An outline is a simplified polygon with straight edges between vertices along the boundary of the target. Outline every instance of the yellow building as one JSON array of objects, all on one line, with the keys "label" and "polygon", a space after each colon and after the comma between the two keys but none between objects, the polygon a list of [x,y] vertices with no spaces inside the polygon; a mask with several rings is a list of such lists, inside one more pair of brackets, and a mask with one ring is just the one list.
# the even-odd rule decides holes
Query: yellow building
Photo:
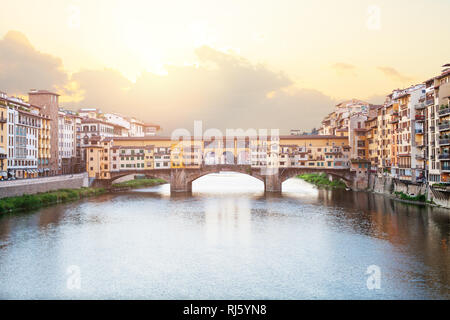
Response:
[{"label": "yellow building", "polygon": [[[281,151],[280,158],[280,166],[282,161],[288,158],[291,159],[289,166],[297,167],[316,168],[335,168],[337,169],[348,168],[349,164],[349,156],[348,137],[335,136],[331,135],[310,135],[294,136],[280,136],[280,147]],[[288,157],[285,156],[287,153]]]},{"label": "yellow building", "polygon": [[365,126],[367,130],[366,134],[367,134],[368,156],[369,157],[367,157],[371,164],[371,171],[376,171],[379,163],[378,162],[378,143],[377,119],[379,119],[375,116],[370,118],[366,120]]},{"label": "yellow building", "polygon": [[7,129],[7,115],[8,115],[6,102],[4,100],[0,100],[0,180],[7,179],[7,153],[8,147],[7,143],[8,139]]},{"label": "yellow building", "polygon": [[[51,121],[50,117],[47,115],[40,114],[41,118],[41,124],[38,135],[38,170],[39,176],[48,176],[50,172],[51,146],[51,124],[50,126]],[[40,112],[40,108],[35,106],[31,105],[31,107]]]}]

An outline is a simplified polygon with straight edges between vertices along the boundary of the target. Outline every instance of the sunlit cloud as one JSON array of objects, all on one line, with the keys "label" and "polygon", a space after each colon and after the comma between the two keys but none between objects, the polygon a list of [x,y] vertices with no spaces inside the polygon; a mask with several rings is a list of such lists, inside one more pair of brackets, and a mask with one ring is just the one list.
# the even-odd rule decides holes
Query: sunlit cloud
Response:
[{"label": "sunlit cloud", "polygon": [[410,82],[414,79],[410,77],[402,74],[395,69],[391,67],[380,67],[382,66],[376,68],[381,71],[384,75],[391,79],[391,80],[404,83],[406,82]]},{"label": "sunlit cloud", "polygon": [[34,48],[27,38],[23,33],[16,31],[9,31],[0,42],[0,90],[10,93],[24,93],[33,88],[39,87],[54,90],[64,87],[68,81],[68,75],[64,70],[62,60],[51,55],[40,52]]}]

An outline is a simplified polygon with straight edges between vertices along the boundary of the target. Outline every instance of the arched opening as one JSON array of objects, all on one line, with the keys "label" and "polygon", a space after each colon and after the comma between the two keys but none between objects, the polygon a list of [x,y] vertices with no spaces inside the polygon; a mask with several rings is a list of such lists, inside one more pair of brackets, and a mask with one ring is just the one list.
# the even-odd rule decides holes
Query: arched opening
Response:
[{"label": "arched opening", "polygon": [[351,182],[344,177],[333,172],[329,172],[313,171],[315,172],[305,171],[306,172],[299,171],[287,176],[282,179],[283,182],[288,181],[294,179],[298,179],[303,181],[311,185],[321,187],[340,188],[344,189],[347,188],[351,188]]},{"label": "arched opening", "polygon": [[221,193],[219,194],[228,193],[257,193],[264,192],[264,182],[261,180],[255,177],[245,173],[230,171],[223,171],[221,172],[215,172],[206,174],[198,177],[192,181],[192,192],[197,193]]},{"label": "arched opening", "polygon": [[113,183],[118,183],[130,181],[135,179],[136,173],[131,173],[119,177],[113,180]]}]

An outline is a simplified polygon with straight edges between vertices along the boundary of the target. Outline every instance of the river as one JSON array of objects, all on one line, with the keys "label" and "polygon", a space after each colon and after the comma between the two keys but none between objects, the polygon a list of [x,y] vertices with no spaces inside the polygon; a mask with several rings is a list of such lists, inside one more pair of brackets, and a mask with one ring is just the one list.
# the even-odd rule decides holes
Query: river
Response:
[{"label": "river", "polygon": [[111,194],[41,209],[36,211],[0,217],[0,299],[245,299],[450,299],[450,210],[408,204],[370,193],[339,190],[319,190],[300,179],[291,179],[283,183],[283,195],[264,195],[262,182],[243,174],[222,173],[205,176],[194,182],[192,196],[171,196],[168,185]]}]

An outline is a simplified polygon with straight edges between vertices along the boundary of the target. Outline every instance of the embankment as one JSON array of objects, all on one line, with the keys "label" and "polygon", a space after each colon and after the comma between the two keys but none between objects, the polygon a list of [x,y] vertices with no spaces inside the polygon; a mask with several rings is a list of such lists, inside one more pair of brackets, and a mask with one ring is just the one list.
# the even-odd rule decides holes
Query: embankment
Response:
[{"label": "embankment", "polygon": [[425,184],[418,184],[400,181],[388,176],[380,176],[375,174],[369,175],[369,186],[368,191],[377,193],[396,198],[401,200],[412,201],[419,204],[435,204],[446,208],[450,208],[450,190],[441,190],[435,187],[432,187]]},{"label": "embankment", "polygon": [[32,179],[23,179],[11,181],[0,181],[0,198],[12,197],[24,195],[29,195],[63,189],[75,189],[83,187],[88,187],[88,178],[87,173],[80,173],[82,174],[65,175],[49,177],[45,177]]}]

